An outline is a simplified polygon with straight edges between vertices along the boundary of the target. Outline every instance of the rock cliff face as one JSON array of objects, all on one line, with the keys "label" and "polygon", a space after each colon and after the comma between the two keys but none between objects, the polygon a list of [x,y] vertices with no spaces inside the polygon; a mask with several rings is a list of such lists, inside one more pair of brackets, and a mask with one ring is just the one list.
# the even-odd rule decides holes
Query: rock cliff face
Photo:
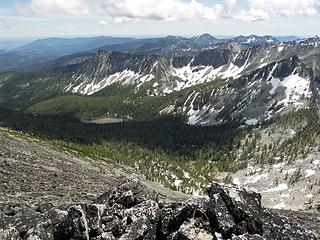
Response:
[{"label": "rock cliff face", "polygon": [[0,220],[0,239],[79,239],[83,240],[92,239],[98,240],[107,239],[137,240],[144,239],[184,239],[188,240],[203,239],[316,239],[313,235],[293,224],[288,218],[281,217],[261,207],[260,195],[240,188],[230,187],[223,187],[214,183],[208,188],[205,196],[192,198],[183,202],[167,201],[169,202],[159,200],[159,196],[142,184],[137,182],[133,183],[126,182],[103,194],[90,204],[65,205],[55,208],[49,204],[40,206],[36,209],[26,212],[20,216],[7,216]]}]

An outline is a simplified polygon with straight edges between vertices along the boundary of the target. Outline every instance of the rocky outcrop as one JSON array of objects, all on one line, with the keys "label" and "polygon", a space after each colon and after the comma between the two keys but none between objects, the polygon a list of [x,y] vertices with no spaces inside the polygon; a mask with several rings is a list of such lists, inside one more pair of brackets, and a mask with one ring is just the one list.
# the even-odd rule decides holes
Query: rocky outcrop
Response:
[{"label": "rocky outcrop", "polygon": [[208,188],[205,196],[192,198],[183,202],[167,202],[159,200],[157,194],[147,188],[142,183],[125,183],[105,193],[99,197],[93,203],[62,206],[55,208],[50,205],[26,212],[20,216],[7,216],[0,221],[0,239],[74,239],[85,240],[89,239],[102,240],[119,239],[123,240],[158,239],[182,240],[212,239],[316,239],[313,235],[300,228],[296,224],[290,223],[290,219],[281,217],[261,207],[260,194],[234,187],[223,187],[214,183]]}]

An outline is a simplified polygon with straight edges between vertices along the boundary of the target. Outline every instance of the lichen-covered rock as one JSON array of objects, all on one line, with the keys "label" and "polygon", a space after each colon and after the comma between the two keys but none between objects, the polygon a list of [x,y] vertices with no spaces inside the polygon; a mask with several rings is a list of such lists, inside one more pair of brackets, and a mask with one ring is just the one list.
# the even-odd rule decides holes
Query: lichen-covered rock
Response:
[{"label": "lichen-covered rock", "polygon": [[207,190],[207,196],[191,198],[183,202],[159,202],[157,195],[140,183],[124,183],[99,197],[94,203],[63,206],[57,208],[47,205],[29,212],[25,215],[6,216],[0,223],[0,239],[7,240],[21,239],[70,240],[114,240],[118,239],[125,240],[157,240],[161,239],[176,240],[213,240],[226,239],[249,240],[272,239],[316,239],[312,234],[302,229],[296,224],[290,223],[290,219],[279,216],[261,207],[260,195],[239,187],[223,186],[213,183]]}]

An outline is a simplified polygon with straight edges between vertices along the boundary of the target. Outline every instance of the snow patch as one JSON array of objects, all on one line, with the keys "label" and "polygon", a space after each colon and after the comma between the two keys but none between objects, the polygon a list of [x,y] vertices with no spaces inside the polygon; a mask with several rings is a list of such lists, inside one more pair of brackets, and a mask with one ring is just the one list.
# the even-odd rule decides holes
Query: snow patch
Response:
[{"label": "snow patch", "polygon": [[308,194],[304,196],[307,198],[311,198],[315,195],[312,194]]},{"label": "snow patch", "polygon": [[257,174],[249,177],[249,179],[248,177],[244,183],[245,185],[255,183],[259,182],[257,181],[268,179],[268,175],[269,177],[268,173],[265,173],[261,174]]},{"label": "snow patch", "polygon": [[284,100],[280,101],[286,105],[290,103],[294,103],[297,105],[302,96],[310,98],[309,97],[311,96],[310,87],[310,81],[301,77],[297,74],[293,74],[285,78],[281,83],[286,89],[285,94],[286,92],[286,97]]},{"label": "snow patch", "polygon": [[315,170],[314,170],[309,169],[305,170],[306,175],[305,176],[306,178],[312,176],[316,174]]},{"label": "snow patch", "polygon": [[175,68],[174,71],[174,75],[180,78],[183,81],[178,83],[174,90],[177,91],[199,84],[207,82],[211,82],[215,80],[219,75],[223,67],[223,66],[220,67],[215,69],[214,67],[210,66],[201,66],[191,67],[191,61],[188,65],[181,68]]},{"label": "snow patch", "polygon": [[232,187],[233,188],[227,188],[227,191],[230,197],[236,201],[239,202],[243,202],[243,201],[240,195],[239,194],[237,189]]},{"label": "snow patch", "polygon": [[274,95],[277,88],[281,86],[281,84],[280,79],[276,78],[274,78],[272,77],[270,81],[270,82],[272,86],[272,89],[268,92],[272,95]]},{"label": "snow patch", "polygon": [[282,191],[288,189],[288,185],[286,184],[279,184],[279,185],[273,188],[268,189],[261,192],[273,192]]},{"label": "snow patch", "polygon": [[241,67],[239,67],[235,65],[232,63],[230,63],[229,68],[225,71],[221,73],[221,77],[226,78],[231,78],[229,77],[235,78],[239,77],[239,74],[245,69],[247,62]]},{"label": "snow patch", "polygon": [[284,209],[286,206],[287,205],[283,202],[280,203],[273,206],[273,209]]},{"label": "snow patch", "polygon": [[[153,75],[147,75],[143,77],[142,77],[138,74],[130,70],[126,69],[127,70],[110,75],[106,77],[100,81],[97,82],[96,79],[91,79],[90,83],[86,82],[82,82],[77,86],[73,87],[73,84],[69,85],[67,89],[65,90],[70,92],[71,88],[73,93],[78,93],[86,95],[92,95],[108,86],[109,86],[115,83],[132,84],[138,79],[141,78],[142,83],[143,82],[149,81],[153,79]],[[81,75],[76,78],[75,83],[80,79],[81,79],[82,75]]]},{"label": "snow patch", "polygon": [[241,183],[239,179],[240,178],[233,178],[232,183],[239,186],[241,185]]},{"label": "snow patch", "polygon": [[282,52],[284,48],[283,44],[282,46],[279,46],[278,48],[278,52]]},{"label": "snow patch", "polygon": [[249,119],[245,121],[245,124],[250,125],[256,125],[260,122],[259,121],[258,119]]},{"label": "snow patch", "polygon": [[316,166],[320,165],[320,160],[317,160],[313,161],[313,164]]},{"label": "snow patch", "polygon": [[183,181],[178,179],[177,178],[174,182],[174,184],[178,189],[180,186]]},{"label": "snow patch", "polygon": [[159,112],[161,113],[159,114],[167,114],[173,112],[175,108],[175,105],[170,105]]},{"label": "snow patch", "polygon": [[191,177],[189,172],[183,171],[184,176],[186,179],[190,179]]},{"label": "snow patch", "polygon": [[310,87],[310,81],[307,79],[301,77],[297,74],[293,74],[287,77],[282,80],[277,78],[272,77],[272,73],[270,73],[268,79],[269,82],[272,86],[271,90],[269,91],[270,95],[274,95],[279,87],[284,87],[286,96],[280,103],[284,104],[285,105],[293,104],[298,106],[304,104],[301,101],[303,97],[308,98],[310,98],[311,94]]},{"label": "snow patch", "polygon": [[291,168],[285,171],[283,172],[286,174],[292,174],[298,169],[296,168]]},{"label": "snow patch", "polygon": [[274,164],[273,167],[275,170],[280,171],[282,168],[283,170],[283,167],[287,164],[283,163],[277,163],[279,164]]},{"label": "snow patch", "polygon": [[247,39],[248,40],[243,43],[248,44],[256,41],[256,38],[253,36],[252,36]]}]

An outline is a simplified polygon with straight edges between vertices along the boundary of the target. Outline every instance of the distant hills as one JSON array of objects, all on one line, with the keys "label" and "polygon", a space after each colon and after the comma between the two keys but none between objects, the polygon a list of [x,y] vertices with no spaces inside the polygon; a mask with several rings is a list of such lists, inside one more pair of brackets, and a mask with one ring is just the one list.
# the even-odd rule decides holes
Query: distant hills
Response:
[{"label": "distant hills", "polygon": [[290,36],[275,36],[274,38],[278,39],[276,40],[287,42],[300,40],[305,38],[301,37],[300,37],[292,35]]},{"label": "distant hills", "polygon": [[15,49],[15,51],[22,52],[27,52],[45,56],[46,55],[62,56],[72,54],[77,52],[90,50],[96,48],[102,47],[106,45],[121,44],[136,41],[136,39],[130,38],[125,38],[111,37],[99,36],[101,37],[79,38],[50,38],[37,40]]},{"label": "distant hills", "polygon": [[[49,38],[36,40],[21,46],[6,51],[0,49],[0,71],[10,70],[25,71],[30,72],[42,69],[43,65],[60,57],[82,52],[95,52],[101,49],[108,51],[117,51],[146,55],[150,54],[165,55],[181,55],[192,54],[206,47],[211,47],[216,44],[235,42],[251,46],[256,46],[279,41],[294,41],[300,38],[293,36],[282,37],[262,36],[253,35],[222,39],[214,37],[209,34],[204,34],[199,36],[188,38],[177,36],[172,36],[153,38],[127,38],[106,36],[79,38]],[[5,46],[3,49],[7,49]]]}]

